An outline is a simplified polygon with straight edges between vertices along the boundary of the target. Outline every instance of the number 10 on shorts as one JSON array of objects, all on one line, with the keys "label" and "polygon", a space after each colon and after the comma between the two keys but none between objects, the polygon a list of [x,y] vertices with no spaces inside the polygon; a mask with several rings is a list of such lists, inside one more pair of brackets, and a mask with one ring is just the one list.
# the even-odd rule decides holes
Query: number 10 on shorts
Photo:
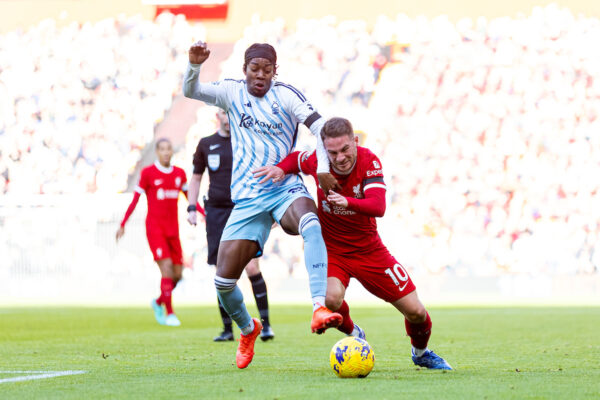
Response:
[{"label": "number 10 on shorts", "polygon": [[385,272],[393,281],[395,285],[399,287],[399,291],[402,291],[406,287],[408,279],[408,274],[401,264],[396,264],[391,268],[386,268]]}]

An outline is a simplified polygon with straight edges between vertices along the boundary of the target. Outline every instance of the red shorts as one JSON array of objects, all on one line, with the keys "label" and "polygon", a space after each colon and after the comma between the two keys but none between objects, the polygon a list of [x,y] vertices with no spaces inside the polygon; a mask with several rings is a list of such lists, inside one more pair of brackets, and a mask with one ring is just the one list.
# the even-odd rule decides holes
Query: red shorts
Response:
[{"label": "red shorts", "polygon": [[183,255],[180,240],[178,235],[167,235],[163,230],[155,228],[150,228],[147,226],[146,232],[149,246],[153,254],[154,260],[157,261],[162,259],[171,258],[173,265],[183,265]]},{"label": "red shorts", "polygon": [[372,294],[386,301],[391,303],[401,298],[414,291],[416,288],[407,272],[404,268],[389,252],[386,247],[380,247],[367,254],[356,254],[344,255],[328,254],[328,277],[336,277],[347,287],[351,278],[355,278]]}]

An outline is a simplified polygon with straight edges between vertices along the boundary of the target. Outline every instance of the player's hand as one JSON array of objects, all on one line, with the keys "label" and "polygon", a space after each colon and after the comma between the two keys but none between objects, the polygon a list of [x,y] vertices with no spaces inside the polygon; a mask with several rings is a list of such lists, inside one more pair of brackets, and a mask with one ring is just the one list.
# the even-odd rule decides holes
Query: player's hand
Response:
[{"label": "player's hand", "polygon": [[192,45],[189,50],[189,62],[192,64],[201,64],[205,62],[208,58],[210,54],[210,50],[207,47],[207,43],[200,41],[198,41]]},{"label": "player's hand", "polygon": [[319,183],[319,185],[325,194],[329,193],[331,190],[340,191],[342,190],[340,185],[331,173],[318,173],[317,176]]},{"label": "player's hand", "polygon": [[195,211],[189,211],[188,213],[187,220],[191,225],[196,226],[197,224],[197,212]]},{"label": "player's hand", "polygon": [[119,228],[116,233],[116,241],[118,242],[120,238],[124,235],[125,231],[124,232],[124,227],[119,227]]},{"label": "player's hand", "polygon": [[254,178],[264,177],[257,183],[261,184],[266,182],[270,179],[272,179],[274,184],[283,180],[285,176],[284,171],[280,168],[276,166],[263,166],[253,171]]},{"label": "player's hand", "polygon": [[334,205],[344,208],[344,209],[348,207],[348,201],[345,196],[343,196],[337,193],[332,190],[330,190],[327,199],[328,202]]}]

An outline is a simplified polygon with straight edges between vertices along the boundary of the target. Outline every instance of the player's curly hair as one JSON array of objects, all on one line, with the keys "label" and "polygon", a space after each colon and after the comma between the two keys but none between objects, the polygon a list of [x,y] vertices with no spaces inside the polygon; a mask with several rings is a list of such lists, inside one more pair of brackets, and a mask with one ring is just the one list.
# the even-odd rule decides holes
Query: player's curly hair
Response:
[{"label": "player's curly hair", "polygon": [[323,140],[328,137],[333,138],[342,136],[346,135],[353,139],[354,133],[352,125],[349,120],[339,117],[335,117],[328,120],[324,125],[321,130],[321,136]]}]

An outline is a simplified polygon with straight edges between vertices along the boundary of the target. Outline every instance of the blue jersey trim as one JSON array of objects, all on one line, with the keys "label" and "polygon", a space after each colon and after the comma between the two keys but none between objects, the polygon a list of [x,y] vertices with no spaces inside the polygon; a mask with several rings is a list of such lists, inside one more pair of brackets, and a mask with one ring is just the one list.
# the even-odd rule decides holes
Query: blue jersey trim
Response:
[{"label": "blue jersey trim", "polygon": [[305,103],[306,99],[302,93],[297,89],[290,85],[281,82],[277,82],[273,85],[276,86],[281,86],[289,89],[293,92],[300,98],[303,103],[304,101]]}]

